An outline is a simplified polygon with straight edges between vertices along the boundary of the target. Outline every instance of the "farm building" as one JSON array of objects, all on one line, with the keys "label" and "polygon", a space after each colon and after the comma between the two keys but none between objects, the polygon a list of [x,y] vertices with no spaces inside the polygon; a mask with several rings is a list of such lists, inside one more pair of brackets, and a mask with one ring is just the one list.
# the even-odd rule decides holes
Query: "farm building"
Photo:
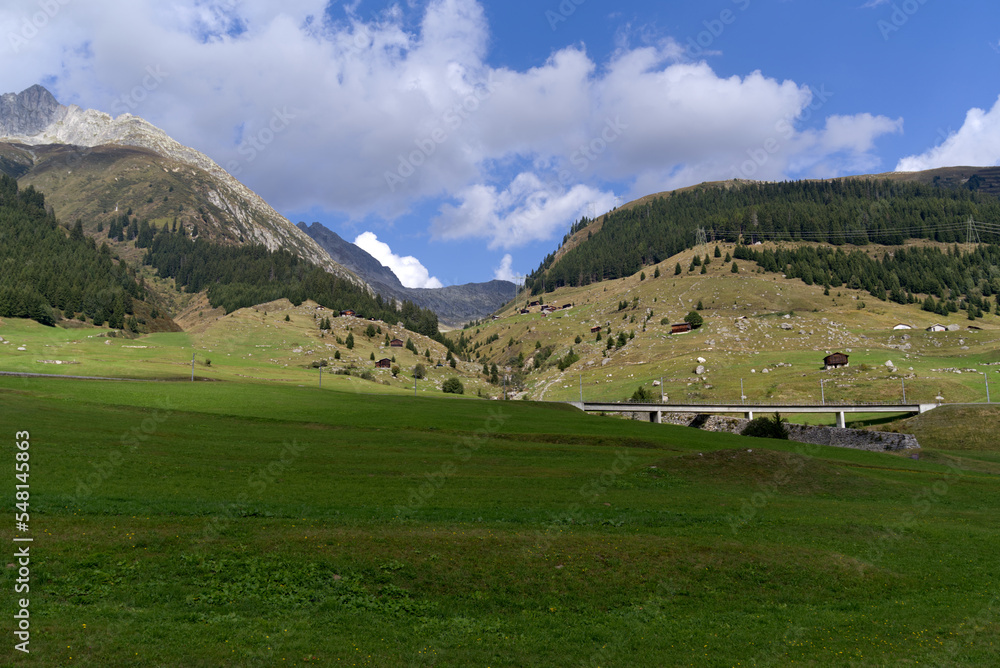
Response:
[{"label": "farm building", "polygon": [[834,369],[849,366],[849,359],[848,355],[841,353],[834,353],[824,358],[825,369]]},{"label": "farm building", "polygon": [[375,363],[376,368],[384,368],[386,369],[391,368],[391,359],[387,358],[383,358],[379,360]]},{"label": "farm building", "polygon": [[599,326],[595,326],[590,329],[591,333],[595,333],[600,332],[602,328],[598,325]]},{"label": "farm building", "polygon": [[355,316],[355,311],[353,310],[347,309],[349,310],[344,310],[340,311],[340,315],[343,316],[351,316],[351,317]]},{"label": "farm building", "polygon": [[946,326],[939,324],[933,324],[925,330],[931,332],[943,332],[947,330]]},{"label": "farm building", "polygon": [[899,323],[893,327],[893,330],[910,330],[914,328],[911,325],[903,323]]},{"label": "farm building", "polygon": [[397,338],[391,340],[390,345],[392,347],[400,347],[400,348],[404,346],[404,342]]},{"label": "farm building", "polygon": [[541,302],[537,301],[531,301],[528,306],[531,307],[539,306]]},{"label": "farm building", "polygon": [[671,325],[671,334],[687,333],[692,331],[692,325],[686,322]]},{"label": "farm building", "polygon": [[529,309],[525,308],[523,309],[521,309],[520,312],[522,314],[528,314],[530,313]]}]

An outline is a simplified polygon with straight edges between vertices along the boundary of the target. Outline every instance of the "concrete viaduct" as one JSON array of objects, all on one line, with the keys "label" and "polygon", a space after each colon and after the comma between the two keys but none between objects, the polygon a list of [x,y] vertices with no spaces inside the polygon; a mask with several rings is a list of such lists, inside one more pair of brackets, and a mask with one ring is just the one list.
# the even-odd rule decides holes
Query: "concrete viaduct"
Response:
[{"label": "concrete viaduct", "polygon": [[837,427],[844,428],[846,413],[904,413],[921,414],[937,407],[939,404],[929,403],[812,404],[759,404],[723,403],[703,404],[699,403],[683,404],[589,402],[568,402],[572,405],[586,412],[648,413],[650,422],[660,423],[664,412],[709,414],[724,413],[732,413],[741,414],[748,419],[753,419],[755,413],[771,413],[775,412],[788,414],[811,413],[836,413]]}]

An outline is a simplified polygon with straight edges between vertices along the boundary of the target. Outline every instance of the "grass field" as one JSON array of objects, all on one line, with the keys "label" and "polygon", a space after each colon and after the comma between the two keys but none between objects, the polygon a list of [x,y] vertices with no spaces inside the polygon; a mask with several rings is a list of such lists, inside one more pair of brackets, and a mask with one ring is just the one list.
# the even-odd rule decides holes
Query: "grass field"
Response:
[{"label": "grass field", "polygon": [[[566,406],[358,392],[243,379],[209,383],[85,381],[0,377],[0,422],[10,445],[16,431],[30,430],[31,655],[15,652],[11,633],[3,664],[58,666],[772,666],[997,665],[1000,628],[997,568],[1000,479],[990,469],[1000,458],[997,442],[976,441],[964,449],[929,449],[919,459],[740,437],[584,415]],[[7,445],[5,509],[13,516],[15,447]],[[7,561],[2,588],[13,593],[17,570]],[[4,598],[9,630],[15,613],[14,595]]]}]

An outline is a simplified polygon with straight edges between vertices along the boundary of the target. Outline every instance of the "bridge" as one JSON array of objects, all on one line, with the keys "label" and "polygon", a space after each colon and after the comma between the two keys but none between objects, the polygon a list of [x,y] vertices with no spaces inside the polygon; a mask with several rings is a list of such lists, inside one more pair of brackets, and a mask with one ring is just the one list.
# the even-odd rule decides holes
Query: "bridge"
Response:
[{"label": "bridge", "polygon": [[567,402],[586,412],[648,413],[650,422],[661,423],[663,412],[704,414],[727,413],[741,414],[748,419],[753,419],[755,413],[771,413],[775,412],[788,414],[811,413],[835,413],[837,426],[844,429],[846,422],[845,417],[847,413],[902,413],[921,414],[937,407],[937,403],[834,403],[812,404],[762,403],[749,404],[737,403],[688,403],[678,404],[644,403],[582,402]]}]

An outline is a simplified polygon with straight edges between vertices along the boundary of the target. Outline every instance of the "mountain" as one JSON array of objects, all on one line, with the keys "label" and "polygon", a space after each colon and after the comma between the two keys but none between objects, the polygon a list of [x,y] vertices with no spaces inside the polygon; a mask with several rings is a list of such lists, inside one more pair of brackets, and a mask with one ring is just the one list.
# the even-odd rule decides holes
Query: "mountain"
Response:
[{"label": "mountain", "polygon": [[444,324],[455,327],[490,315],[514,298],[516,288],[512,282],[497,280],[436,288],[408,288],[403,286],[396,275],[367,252],[320,224],[314,222],[310,227],[301,222],[297,226],[316,241],[330,256],[334,261],[348,268],[373,286],[378,292],[434,311]]},{"label": "mountain", "polygon": [[641,199],[593,221],[584,219],[575,224],[560,249],[549,255],[528,279],[527,285],[534,295],[564,286],[578,286],[628,276],[705,242],[812,241],[838,245],[901,244],[912,238],[951,243],[969,240],[969,218],[979,221],[975,229],[984,241],[995,241],[1000,231],[1000,200],[991,194],[1000,171],[994,168],[954,168],[917,173],[849,177],[840,179],[773,183],[748,181],[712,183]]},{"label": "mountain", "polygon": [[0,97],[0,171],[17,178],[23,186],[32,185],[44,192],[61,221],[83,220],[87,234],[96,235],[98,224],[107,225],[110,219],[127,211],[156,225],[178,224],[202,237],[233,244],[258,243],[273,251],[281,247],[334,274],[360,284],[361,280],[335,262],[310,238],[272,208],[265,201],[205,155],[172,139],[163,131],[143,119],[126,113],[116,118],[99,111],[61,105],[44,87],[36,85],[16,95],[9,93]]}]

